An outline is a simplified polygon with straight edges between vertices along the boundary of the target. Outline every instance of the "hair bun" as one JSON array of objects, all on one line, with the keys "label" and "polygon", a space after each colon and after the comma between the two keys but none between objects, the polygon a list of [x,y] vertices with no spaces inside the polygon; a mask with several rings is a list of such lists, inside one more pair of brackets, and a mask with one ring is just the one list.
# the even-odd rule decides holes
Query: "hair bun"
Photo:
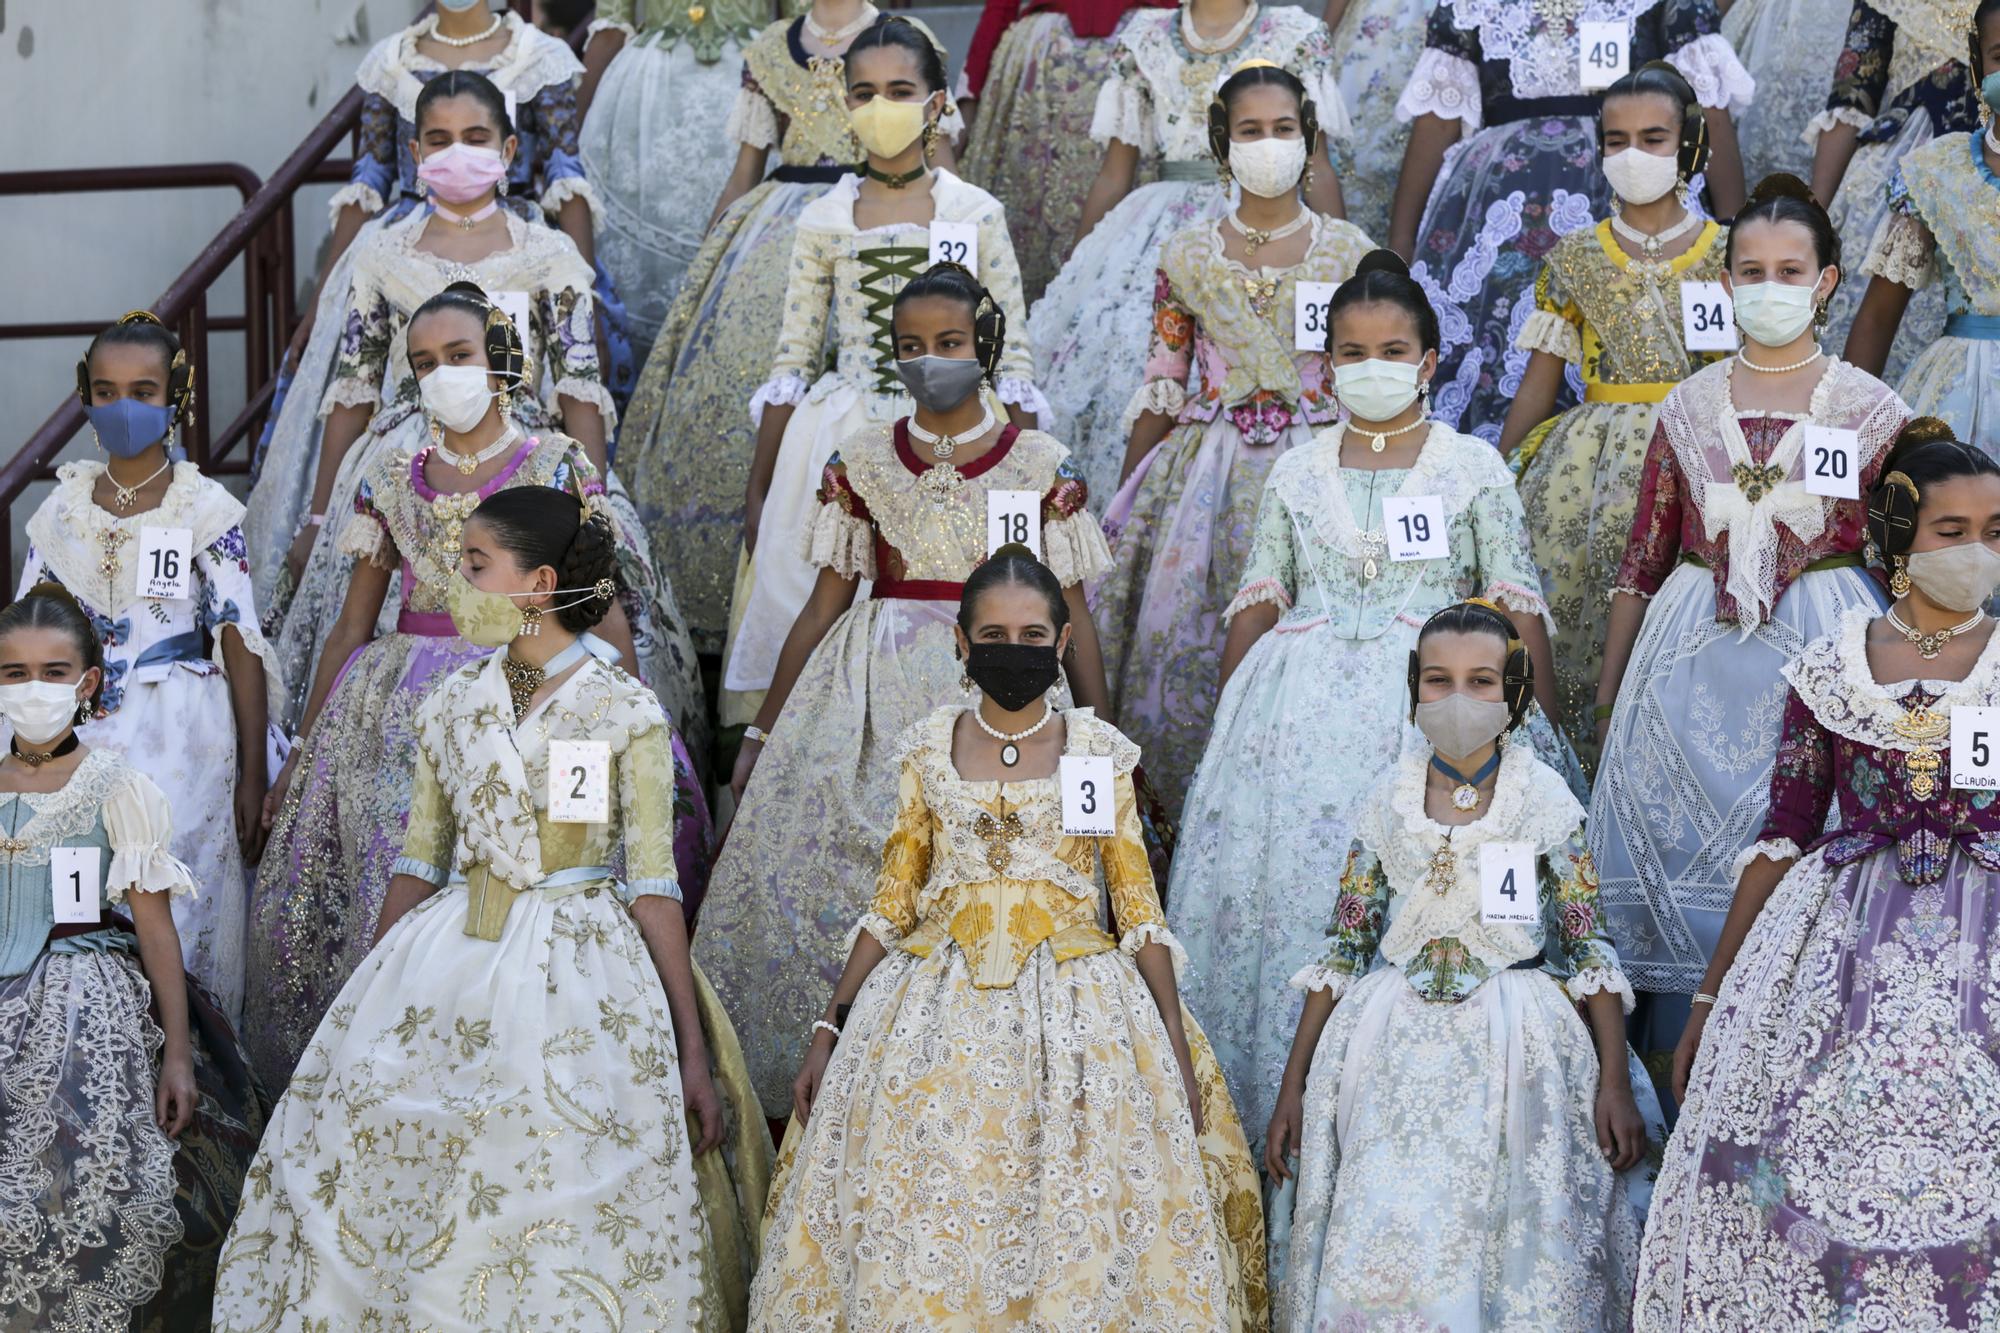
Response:
[{"label": "hair bun", "polygon": [[1017,558],[1032,561],[1037,564],[1045,564],[1034,549],[1026,544],[1018,542],[1010,542],[1002,545],[989,554],[988,559]]},{"label": "hair bun", "polygon": [[1930,416],[1918,416],[1909,420],[1897,434],[1891,451],[1910,448],[1938,441],[1957,441],[1952,426],[1940,419]]},{"label": "hair bun", "polygon": [[484,289],[474,282],[467,280],[459,280],[448,284],[443,291],[461,293],[476,298],[484,304],[492,305],[491,299]]},{"label": "hair bun", "polygon": [[1356,266],[1353,276],[1357,277],[1374,272],[1384,272],[1405,278],[1412,276],[1409,265],[1398,253],[1386,248],[1370,251]]},{"label": "hair bun", "polygon": [[1824,209],[1805,182],[1793,174],[1785,172],[1774,172],[1759,181],[1746,200],[1746,208],[1771,199],[1786,197],[1810,204],[1817,209]]}]

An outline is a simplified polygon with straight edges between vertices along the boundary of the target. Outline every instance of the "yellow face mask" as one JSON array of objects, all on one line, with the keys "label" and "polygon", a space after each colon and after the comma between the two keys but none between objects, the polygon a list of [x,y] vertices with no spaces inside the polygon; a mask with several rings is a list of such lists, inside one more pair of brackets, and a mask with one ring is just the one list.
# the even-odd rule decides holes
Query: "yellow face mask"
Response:
[{"label": "yellow face mask", "polygon": [[470,643],[487,648],[503,647],[521,634],[526,622],[523,611],[510,596],[479,589],[468,581],[462,571],[455,571],[447,589],[447,604],[452,621],[459,634]]},{"label": "yellow face mask", "polygon": [[927,101],[899,102],[877,95],[858,107],[850,109],[849,116],[853,131],[865,150],[876,157],[892,158],[904,152],[922,132],[926,121]]}]

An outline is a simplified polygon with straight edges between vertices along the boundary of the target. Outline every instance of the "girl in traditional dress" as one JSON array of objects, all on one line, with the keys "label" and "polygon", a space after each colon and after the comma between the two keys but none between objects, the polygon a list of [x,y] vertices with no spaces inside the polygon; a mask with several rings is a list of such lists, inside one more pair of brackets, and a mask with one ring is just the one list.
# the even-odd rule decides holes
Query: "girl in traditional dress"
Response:
[{"label": "girl in traditional dress", "polygon": [[0,1079],[0,1233],[0,1323],[11,1329],[72,1329],[90,1333],[207,1327],[217,1256],[268,1107],[231,1029],[184,967],[170,899],[207,891],[168,850],[173,838],[168,800],[156,785],[113,751],[83,745],[74,726],[95,711],[106,679],[101,647],[91,620],[63,588],[37,585],[0,612],[0,713],[12,734],[0,773]]},{"label": "girl in traditional dress", "polygon": [[[768,25],[743,51],[742,84],[722,132],[738,156],[701,244],[650,354],[625,419],[620,458],[635,487],[634,496],[686,613],[699,651],[712,657],[724,649],[745,521],[744,500],[754,449],[743,411],[766,379],[787,311],[787,274],[799,215],[836,182],[855,172],[866,154],[848,118],[845,56],[853,41],[881,17],[868,0],[814,0],[804,14]],[[939,118],[934,161],[947,166],[963,122],[954,104]],[[919,20],[900,19],[920,30],[943,59],[945,49]],[[765,179],[766,160],[775,147],[781,164]]]},{"label": "girl in traditional dress", "polygon": [[1432,0],[1326,0],[1323,19],[1332,36],[1332,60],[1345,106],[1351,121],[1350,138],[1345,147],[1341,180],[1343,216],[1374,238],[1389,235],[1391,202],[1409,137],[1409,127],[1393,110],[1421,54]]},{"label": "girl in traditional dress", "polygon": [[[265,815],[271,831],[251,902],[251,975],[265,980],[248,995],[249,1030],[265,1077],[281,1087],[323,1013],[364,953],[408,816],[417,706],[447,675],[482,652],[457,633],[446,611],[446,594],[464,518],[487,496],[512,485],[558,486],[585,498],[601,495],[603,487],[579,443],[554,432],[530,434],[501,413],[501,391],[521,376],[524,357],[518,330],[476,287],[460,283],[419,306],[406,328],[408,368],[423,406],[414,419],[434,421],[434,443],[410,456],[393,451],[373,462],[331,549],[353,563],[344,598],[320,655],[294,750],[267,797]],[[706,851],[706,809],[685,753],[676,774],[685,815],[681,846],[684,880],[695,883]],[[599,647],[632,663],[632,635],[623,597],[605,616]],[[650,573],[621,537],[621,586]],[[393,586],[399,592],[393,631],[377,632]]]},{"label": "girl in traditional dress", "polygon": [[[459,635],[485,654],[453,669],[415,718],[417,761],[409,827],[367,959],[346,983],[273,1116],[225,1257],[215,1304],[219,1327],[642,1328],[740,1331],[770,1153],[768,1131],[747,1094],[731,1025],[690,964],[675,864],[671,726],[651,690],[593,654],[584,636],[614,607],[621,560],[611,525],[571,490],[522,485],[487,498],[464,520],[447,604]],[[713,1150],[732,1139],[734,1174]]]},{"label": "girl in traditional dress", "polygon": [[1985,129],[1946,134],[1908,153],[1897,166],[1889,187],[1893,199],[1862,268],[1871,278],[1845,347],[1849,361],[1881,374],[1891,355],[1895,335],[1917,294],[1942,287],[1947,313],[1942,335],[1921,348],[1899,380],[1899,391],[1914,413],[1942,418],[1959,438],[2000,457],[2000,241],[1991,222],[2000,199],[2000,144],[1990,126],[1994,106],[2000,105],[2000,0],[1982,0],[1975,17],[1971,70],[1979,78]]},{"label": "girl in traditional dress", "polygon": [[[795,1032],[810,1022],[846,959],[841,933],[862,908],[893,810],[895,771],[888,753],[910,726],[955,697],[963,680],[950,631],[964,579],[986,558],[994,500],[1029,493],[1041,552],[1062,586],[1073,630],[1067,672],[1077,702],[1101,708],[1107,691],[1082,586],[1112,569],[1110,554],[1063,446],[1046,434],[999,422],[981,392],[1002,365],[1007,327],[1002,307],[963,269],[939,264],[902,287],[893,304],[894,370],[916,402],[913,416],[850,434],[826,465],[805,544],[818,579],[784,643],[772,685],[739,751],[733,785],[741,803],[716,868],[699,947],[726,1005],[761,1015],[747,1048],[754,1084],[773,1118],[784,1114],[796,1060]],[[863,581],[873,584],[869,599],[855,603]]]},{"label": "girl in traditional dress", "polygon": [[1533,310],[1539,262],[1565,234],[1587,228],[1607,211],[1609,192],[1599,167],[1597,99],[1583,88],[1578,26],[1582,21],[1625,24],[1630,66],[1664,58],[1683,74],[1697,95],[1710,144],[1707,178],[1715,210],[1726,217],[1741,203],[1743,188],[1730,114],[1751,104],[1753,82],[1721,34],[1715,0],[1592,0],[1567,6],[1511,0],[1440,0],[1430,17],[1425,50],[1396,109],[1414,125],[1396,192],[1389,245],[1415,261],[1414,271],[1440,309],[1445,335],[1436,391],[1439,419],[1496,442],[1530,356],[1514,342]]},{"label": "girl in traditional dress", "polygon": [[[929,145],[943,134],[937,121],[948,100],[941,56],[920,28],[890,17],[855,39],[846,62],[849,117],[867,153],[861,178],[845,177],[800,214],[786,296],[786,316],[769,377],[750,402],[758,437],[745,500],[747,565],[739,581],[723,680],[723,724],[745,722],[771,683],[783,643],[816,579],[800,543],[814,519],[816,488],[829,458],[845,439],[872,423],[887,424],[907,414],[910,396],[896,373],[888,313],[895,294],[934,257],[963,259],[1016,330],[1026,325],[1019,276],[1003,211],[993,196],[928,163]],[[1033,381],[1033,358],[1018,340],[1002,350],[991,395],[1019,427],[1032,429],[1046,404]]]},{"label": "girl in traditional dress", "polygon": [[55,489],[26,523],[29,542],[20,591],[44,582],[62,584],[82,605],[102,645],[105,675],[92,716],[78,731],[87,744],[112,750],[165,785],[173,815],[174,853],[192,871],[201,892],[171,899],[187,969],[203,979],[232,1023],[241,1019],[244,988],[246,865],[260,854],[269,751],[268,700],[284,693],[256,615],[238,501],[190,462],[170,462],[168,445],[191,409],[193,370],[176,337],[149,313],[139,310],[97,336],[78,368],[78,390],[107,459],[64,464]]},{"label": "girl in traditional dress", "polygon": [[[1385,768],[1402,750],[1405,729],[1387,722],[1401,714],[1409,651],[1425,616],[1467,595],[1485,595],[1505,607],[1542,671],[1543,712],[1550,712],[1547,614],[1511,474],[1492,446],[1428,420],[1424,393],[1439,345],[1436,315],[1398,257],[1378,250],[1331,297],[1329,343],[1337,392],[1351,415],[1271,466],[1239,591],[1222,615],[1228,627],[1214,727],[1187,797],[1167,901],[1170,920],[1191,956],[1186,985],[1190,1006],[1201,1014],[1253,1134],[1267,1125],[1303,1000],[1284,983],[1315,956],[1325,908],[1306,888],[1337,880],[1366,791],[1359,778]],[[1538,752],[1581,784],[1575,761],[1539,712],[1529,722]]]},{"label": "girl in traditional dress", "polygon": [[1825,103],[1829,75],[1839,60],[1854,0],[1731,0],[1723,9],[1722,32],[1755,82],[1752,104],[1736,113],[1735,122],[1745,179],[1755,181],[1780,171],[1808,178],[1813,154],[1805,129]]},{"label": "girl in traditional dress", "polygon": [[1879,619],[1870,607],[1852,609],[1784,671],[1789,685],[1767,821],[1740,859],[1734,898],[1673,1062],[1685,1103],[1661,1171],[1641,1256],[1635,1327],[1645,1333],[1723,1326],[1769,1328],[1988,1329],[2000,1315],[2000,1272],[1993,1260],[2000,1219],[2000,1076],[1993,1035],[2000,999],[2000,897],[1995,888],[2000,821],[1983,721],[2000,702],[2000,640],[1982,609],[2000,584],[2000,467],[1933,421],[1910,423],[1869,503],[1869,533],[1893,568],[1896,600]]},{"label": "girl in traditional dress", "polygon": [[[1719,281],[1722,273],[1721,228],[1690,211],[1687,190],[1706,158],[1706,121],[1692,89],[1670,64],[1654,61],[1607,89],[1600,114],[1601,166],[1616,195],[1611,218],[1562,238],[1545,262],[1536,287],[1536,304],[1516,342],[1531,354],[1500,439],[1501,450],[1517,456],[1524,510],[1558,630],[1554,646],[1561,725],[1595,760],[1592,716],[1604,626],[1616,573],[1630,534],[1642,466],[1661,402],[1676,382],[1716,357],[1714,352],[1689,352],[1684,346],[1683,283]],[[1551,420],[1569,366],[1582,370],[1585,401]]]},{"label": "girl in traditional dress", "polygon": [[1721,929],[1740,854],[1762,825],[1784,699],[1783,668],[1850,609],[1878,607],[1882,594],[1863,569],[1863,505],[1826,492],[1872,486],[1907,409],[1887,384],[1820,351],[1813,322],[1841,278],[1839,242],[1826,215],[1796,178],[1780,176],[1761,183],[1726,238],[1724,278],[1745,343],[1734,357],[1696,372],[1666,396],[1646,457],[1629,544],[1617,574],[1595,707],[1601,758],[1591,802],[1590,836],[1612,932],[1639,997],[1633,1042],[1659,1078]]},{"label": "girl in traditional dress", "polygon": [[1308,314],[1315,335],[1302,350],[1295,339],[1298,308],[1314,304],[1303,283],[1340,284],[1373,247],[1357,227],[1307,210],[1300,194],[1300,176],[1317,149],[1317,111],[1298,78],[1276,66],[1258,63],[1231,75],[1209,107],[1210,153],[1241,185],[1241,202],[1227,218],[1198,224],[1165,243],[1155,284],[1155,314],[1143,385],[1126,411],[1131,426],[1121,491],[1110,512],[1121,527],[1112,576],[1095,590],[1095,606],[1104,624],[1112,708],[1146,755],[1146,767],[1168,810],[1178,812],[1207,737],[1222,646],[1221,613],[1237,590],[1259,498],[1273,462],[1337,418],[1317,311]]},{"label": "girl in traditional dress", "polygon": [[1289,1179],[1288,1151],[1299,1147],[1298,1182],[1277,1322],[1280,1331],[1405,1326],[1450,1333],[1517,1327],[1595,1333],[1626,1329],[1640,1230],[1621,1174],[1641,1162],[1647,1141],[1623,1029],[1633,995],[1605,929],[1580,806],[1560,776],[1510,737],[1530,701],[1531,664],[1508,619],[1488,603],[1448,606],[1425,621],[1408,667],[1409,713],[1427,740],[1371,785],[1334,902],[1323,957],[1290,980],[1307,994],[1264,1155],[1273,1178]]},{"label": "girl in traditional dress", "polygon": [[[1055,413],[1052,429],[1071,443],[1087,484],[1100,496],[1115,493],[1127,439],[1126,408],[1143,381],[1140,350],[1148,344],[1154,278],[1166,240],[1190,227],[1219,220],[1229,212],[1231,192],[1209,148],[1210,108],[1218,88],[1231,72],[1251,62],[1276,63],[1303,83],[1321,124],[1305,196],[1312,209],[1335,219],[1345,214],[1329,144],[1346,139],[1351,127],[1336,81],[1328,30],[1319,18],[1289,4],[1262,8],[1256,0],[1189,0],[1179,10],[1143,13],[1123,28],[1115,70],[1101,89],[1089,134],[1103,147],[1102,165],[1085,203],[1075,247],[1034,311],[1029,333]],[[1135,187],[1141,162],[1157,166],[1159,181]]]},{"label": "girl in traditional dress", "polygon": [[[1175,993],[1179,946],[1163,923],[1140,832],[1132,776],[1139,750],[1089,709],[1058,709],[1053,702],[1071,607],[1055,574],[1022,546],[1003,546],[966,579],[955,640],[979,699],[936,709],[898,743],[899,796],[872,903],[854,927],[848,963],[810,1035],[751,1304],[752,1325],[766,1333],[833,1327],[1259,1329],[1269,1316],[1255,1174],[1238,1122],[1200,1031]],[[1100,926],[1098,872],[1109,891],[1115,936]],[[1068,834],[1079,820],[1109,833]]]}]

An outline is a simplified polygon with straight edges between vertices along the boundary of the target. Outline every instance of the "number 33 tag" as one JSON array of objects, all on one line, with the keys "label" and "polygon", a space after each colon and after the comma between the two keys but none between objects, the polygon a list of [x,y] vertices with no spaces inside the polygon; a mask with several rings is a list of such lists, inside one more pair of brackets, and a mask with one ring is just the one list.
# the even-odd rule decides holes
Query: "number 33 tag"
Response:
[{"label": "number 33 tag", "polygon": [[1059,770],[1064,834],[1068,836],[1111,836],[1116,830],[1113,796],[1114,770],[1109,756],[1067,756],[1062,757]]},{"label": "number 33 tag", "polygon": [[555,823],[607,823],[609,819],[609,744],[601,741],[551,740],[549,744],[548,797],[548,818]]}]

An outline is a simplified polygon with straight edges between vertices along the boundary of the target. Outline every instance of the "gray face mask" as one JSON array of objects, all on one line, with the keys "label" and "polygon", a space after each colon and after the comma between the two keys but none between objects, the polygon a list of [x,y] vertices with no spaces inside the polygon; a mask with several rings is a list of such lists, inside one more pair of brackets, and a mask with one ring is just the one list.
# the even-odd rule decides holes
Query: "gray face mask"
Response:
[{"label": "gray face mask", "polygon": [[1907,569],[1910,580],[1930,601],[1947,610],[1969,613],[1982,606],[2000,584],[2000,556],[1982,542],[1975,540],[1941,548],[1910,553],[1907,558]]},{"label": "gray face mask", "polygon": [[1462,693],[1454,693],[1442,699],[1417,703],[1415,711],[1416,725],[1442,757],[1449,761],[1473,754],[1497,738],[1506,727],[1512,712],[1507,703],[1497,700],[1478,700]]},{"label": "gray face mask", "polygon": [[944,413],[958,407],[976,391],[984,373],[979,360],[969,358],[955,358],[927,355],[908,359],[899,359],[894,363],[897,374],[917,404],[931,413]]}]

